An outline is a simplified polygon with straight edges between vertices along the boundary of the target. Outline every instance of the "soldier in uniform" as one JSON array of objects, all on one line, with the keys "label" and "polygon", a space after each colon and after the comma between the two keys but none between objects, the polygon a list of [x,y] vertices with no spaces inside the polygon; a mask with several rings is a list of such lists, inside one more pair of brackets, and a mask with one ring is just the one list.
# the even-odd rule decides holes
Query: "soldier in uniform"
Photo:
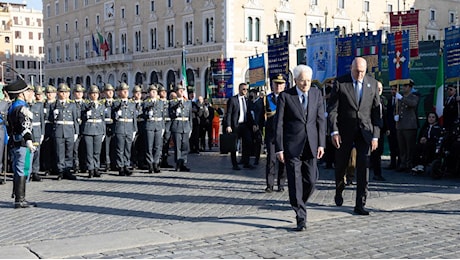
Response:
[{"label": "soldier in uniform", "polygon": [[[80,129],[80,133],[82,129],[82,122],[81,115],[82,107],[85,102],[83,98],[84,92],[85,90],[81,84],[76,84],[73,93],[74,102],[77,108],[77,112],[78,117],[77,121]],[[80,146],[81,141],[82,137],[80,134],[74,144],[73,155],[74,161],[73,165],[74,169],[74,172],[78,173],[80,170],[80,162],[83,162],[81,153],[84,149],[85,148]],[[83,145],[84,146],[84,142]]]},{"label": "soldier in uniform", "polygon": [[173,139],[175,146],[175,153],[176,171],[191,171],[185,165],[189,151],[189,137],[192,130],[192,105],[191,101],[188,101],[183,98],[184,87],[179,84],[177,87],[177,94],[178,98],[171,100],[169,104],[169,114],[172,121],[171,127],[171,131]]},{"label": "soldier in uniform", "polygon": [[55,103],[50,112],[51,116],[50,118],[54,129],[54,135],[57,163],[58,179],[63,178],[76,181],[77,177],[70,172],[73,167],[73,151],[74,143],[78,137],[80,128],[78,122],[78,120],[80,111],[77,111],[76,103],[69,101],[70,91],[69,86],[65,83],[60,83],[58,87],[58,99]]},{"label": "soldier in uniform", "polygon": [[96,85],[92,85],[89,90],[88,94],[89,100],[83,104],[82,111],[82,135],[85,143],[86,151],[86,165],[88,172],[88,177],[100,177],[101,173],[99,172],[100,162],[100,157],[103,139],[106,132],[106,125],[104,121],[105,117],[104,110],[105,112],[105,106],[99,102],[99,89]]},{"label": "soldier in uniform", "polygon": [[163,111],[165,126],[165,130],[163,136],[163,142],[161,160],[160,167],[163,168],[173,168],[173,166],[168,164],[167,157],[168,159],[169,153],[169,147],[171,135],[171,119],[169,115],[169,101],[167,98],[167,94],[166,89],[163,85],[159,84],[158,85],[158,89],[159,99],[164,102],[163,103],[164,107]]},{"label": "soldier in uniform", "polygon": [[33,145],[35,146],[36,150],[33,157],[32,170],[31,177],[32,181],[41,181],[41,177],[39,176],[40,164],[40,152],[41,144],[44,139],[45,126],[44,105],[42,96],[43,94],[42,88],[39,85],[35,90],[35,100],[29,103],[30,109],[33,115],[32,120],[32,137]]},{"label": "soldier in uniform", "polygon": [[129,91],[129,86],[124,82],[119,85],[118,94],[119,99],[116,100],[112,108],[112,117],[114,121],[114,131],[116,142],[116,162],[120,177],[121,176],[128,176],[132,175],[132,171],[129,169],[132,143],[137,131],[137,124],[136,120],[137,116],[137,110],[136,105],[133,101],[128,99]]},{"label": "soldier in uniform", "polygon": [[[4,160],[5,160],[4,156],[7,156],[6,150],[6,146],[8,142],[8,134],[7,130],[6,125],[8,110],[10,106],[11,102],[8,98],[8,94],[6,92],[5,98],[1,99],[0,102],[0,171],[2,171],[4,166],[5,168],[5,173],[7,165],[3,165]],[[1,184],[5,183],[2,179]]]},{"label": "soldier in uniform", "polygon": [[143,106],[143,115],[145,122],[145,129],[147,145],[146,156],[147,161],[149,168],[149,173],[153,172],[158,173],[160,172],[159,162],[162,151],[163,141],[163,133],[165,128],[164,113],[164,105],[163,101],[158,98],[157,93],[157,87],[153,83],[149,88],[149,97],[144,101]]},{"label": "soldier in uniform", "polygon": [[25,198],[26,180],[30,173],[30,169],[32,162],[33,154],[35,150],[32,139],[32,118],[33,116],[29,109],[27,102],[32,102],[34,94],[33,90],[22,80],[19,80],[6,86],[5,88],[9,95],[14,101],[8,112],[8,120],[11,130],[13,149],[12,148],[13,162],[12,166],[14,174],[13,181],[13,194],[15,199],[14,208],[27,208],[31,206],[37,206],[32,203],[27,202]]},{"label": "soldier in uniform", "polygon": [[142,97],[142,89],[139,85],[135,85],[133,89],[133,96],[132,101],[135,103],[138,115],[136,119],[138,131],[133,141],[133,145],[131,153],[131,159],[133,166],[142,169],[146,169],[145,154],[146,153],[145,138],[144,123],[145,125],[144,119],[142,115],[142,106],[143,102]]},{"label": "soldier in uniform", "polygon": [[102,157],[103,162],[105,165],[104,171],[108,172],[111,168],[111,164],[113,156],[111,152],[114,145],[111,144],[112,138],[114,136],[113,129],[112,107],[115,100],[114,97],[114,87],[110,83],[106,83],[104,87],[104,92],[105,98],[101,102],[104,106],[104,119],[106,126],[106,131],[104,141],[103,140]]},{"label": "soldier in uniform", "polygon": [[45,174],[57,174],[56,169],[56,155],[54,141],[54,137],[53,124],[51,123],[51,119],[53,116],[51,108],[55,106],[57,91],[54,86],[48,85],[45,90],[46,100],[44,104],[44,111],[45,125],[44,140],[41,146],[40,159],[41,164],[42,164],[41,168],[45,171]]}]

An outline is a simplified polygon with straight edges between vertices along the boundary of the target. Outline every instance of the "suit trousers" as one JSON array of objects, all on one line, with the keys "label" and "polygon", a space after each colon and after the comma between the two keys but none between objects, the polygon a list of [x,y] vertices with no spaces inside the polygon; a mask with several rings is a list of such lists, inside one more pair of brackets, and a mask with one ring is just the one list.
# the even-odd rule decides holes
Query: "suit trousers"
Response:
[{"label": "suit trousers", "polygon": [[310,155],[308,159],[304,158],[296,157],[290,158],[286,158],[286,167],[288,183],[289,195],[290,203],[293,209],[296,213],[297,224],[305,223],[307,219],[306,204],[308,199],[314,191],[318,177],[317,158]]},{"label": "suit trousers", "polygon": [[[251,145],[252,141],[252,134],[251,136],[252,129],[249,129],[250,126],[245,123],[240,123],[237,129],[238,139],[241,139],[242,145],[242,163],[245,165],[249,165],[249,161]],[[236,150],[235,152],[231,152],[231,156],[232,164],[233,166],[237,166],[236,154]]]},{"label": "suit trousers", "polygon": [[284,186],[287,178],[286,173],[285,164],[278,161],[276,157],[275,149],[275,145],[274,142],[270,141],[266,142],[267,153],[266,174],[266,179],[267,187],[273,187],[274,185],[275,179],[277,179],[277,183],[278,187],[280,187]]},{"label": "suit trousers", "polygon": [[57,167],[58,173],[63,173],[73,168],[73,152],[74,142],[73,137],[63,138],[59,137],[55,137],[55,143],[54,141],[56,154],[57,162]]},{"label": "suit trousers", "polygon": [[99,170],[100,164],[100,157],[102,146],[102,135],[85,135],[83,136],[84,140],[86,149],[86,166],[88,170]]},{"label": "suit trousers", "polygon": [[413,161],[415,150],[416,145],[416,141],[417,129],[398,129],[397,132],[398,141],[400,157],[400,167],[403,168],[409,168],[409,169],[413,167]]},{"label": "suit trousers", "polygon": [[353,135],[348,138],[342,136],[342,143],[339,149],[336,149],[335,160],[335,174],[336,194],[341,195],[345,188],[344,177],[350,158],[352,148],[356,147],[356,180],[357,184],[356,199],[356,208],[364,208],[366,201],[368,191],[369,171],[370,144],[365,141],[359,129],[356,129]]},{"label": "suit trousers", "polygon": [[129,167],[130,165],[131,150],[132,146],[133,138],[131,133],[124,134],[118,133],[115,134],[116,142],[116,162],[118,169],[122,169],[124,167]]},{"label": "suit trousers", "polygon": [[173,141],[174,141],[175,156],[175,160],[176,164],[179,160],[181,160],[185,163],[187,163],[188,154],[190,150],[189,143],[189,137],[190,133],[180,133],[172,132]]}]

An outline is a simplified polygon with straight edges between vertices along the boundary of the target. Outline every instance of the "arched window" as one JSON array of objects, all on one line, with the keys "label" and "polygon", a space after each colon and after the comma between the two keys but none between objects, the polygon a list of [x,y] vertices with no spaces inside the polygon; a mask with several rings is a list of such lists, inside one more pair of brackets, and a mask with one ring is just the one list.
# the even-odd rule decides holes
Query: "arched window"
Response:
[{"label": "arched window", "polygon": [[253,21],[252,17],[248,17],[247,20],[247,40],[249,41],[253,41]]},{"label": "arched window", "polygon": [[261,19],[257,18],[255,20],[255,41],[259,42],[260,40],[260,20]]}]

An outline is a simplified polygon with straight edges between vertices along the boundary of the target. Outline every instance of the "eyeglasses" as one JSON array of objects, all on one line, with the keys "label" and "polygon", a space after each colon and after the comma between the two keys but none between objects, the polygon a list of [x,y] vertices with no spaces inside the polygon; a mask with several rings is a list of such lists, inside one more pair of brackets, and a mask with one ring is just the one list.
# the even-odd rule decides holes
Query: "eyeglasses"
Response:
[{"label": "eyeglasses", "polygon": [[248,88],[244,88],[241,90],[248,90]]}]

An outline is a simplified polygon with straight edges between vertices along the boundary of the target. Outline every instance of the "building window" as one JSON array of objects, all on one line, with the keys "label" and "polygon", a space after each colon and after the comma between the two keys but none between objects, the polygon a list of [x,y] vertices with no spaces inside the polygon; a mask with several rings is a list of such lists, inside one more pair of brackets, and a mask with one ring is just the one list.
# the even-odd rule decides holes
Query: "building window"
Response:
[{"label": "building window", "polygon": [[88,28],[89,26],[89,20],[86,16],[85,21],[85,28]]},{"label": "building window", "polygon": [[253,41],[253,19],[252,17],[248,17],[247,20],[247,33],[246,37],[248,41]]},{"label": "building window", "polygon": [[89,40],[86,40],[85,43],[85,58],[89,58],[90,54],[90,44]]},{"label": "building window", "polygon": [[27,27],[28,26],[30,26],[30,18],[26,17],[25,19]]},{"label": "building window", "polygon": [[51,17],[51,12],[50,5],[47,5],[46,8],[46,15],[47,17]]},{"label": "building window", "polygon": [[29,54],[32,54],[33,56],[34,52],[34,47],[33,46],[29,46]]},{"label": "building window", "polygon": [[39,54],[44,54],[44,47],[39,47]]},{"label": "building window", "polygon": [[135,15],[138,16],[139,16],[140,12],[139,14],[139,4],[136,4],[135,7]]},{"label": "building window", "polygon": [[260,40],[260,20],[259,18],[255,18],[254,30],[255,34],[255,41],[259,42]]},{"label": "building window", "polygon": [[393,5],[392,4],[388,4],[387,7],[387,12],[393,12]]},{"label": "building window", "polygon": [[344,9],[345,7],[345,0],[338,0],[338,8],[340,9]]},{"label": "building window", "polygon": [[124,32],[121,36],[121,50],[123,54],[126,53],[127,49],[127,42],[126,35]]},{"label": "building window", "polygon": [[193,26],[191,21],[185,23],[185,28],[184,28],[186,33],[185,34],[185,44],[188,45],[193,44]]},{"label": "building window", "polygon": [[78,9],[78,4],[79,0],[74,0],[74,10]]},{"label": "building window", "polygon": [[155,12],[155,1],[151,1],[150,4],[150,8],[151,12]]},{"label": "building window", "polygon": [[288,42],[291,43],[291,33],[292,35],[291,31],[292,33],[291,27],[291,23],[290,21],[286,21],[286,30],[284,30],[288,32]]},{"label": "building window", "polygon": [[313,6],[317,6],[318,5],[318,1],[316,0],[311,0],[311,5]]},{"label": "building window", "polygon": [[172,0],[167,0],[167,6],[168,8],[172,8]]},{"label": "building window", "polygon": [[168,25],[167,28],[167,38],[168,42],[167,43],[167,47],[174,47],[174,25]]},{"label": "building window", "polygon": [[20,45],[16,45],[15,48],[15,52],[18,53],[24,53],[24,46]]},{"label": "building window", "polygon": [[84,5],[87,6],[88,6],[89,2],[88,0],[84,0]]},{"label": "building window", "polygon": [[56,25],[56,35],[59,36],[59,25]]},{"label": "building window", "polygon": [[363,5],[364,12],[369,12],[370,10],[370,5],[369,1],[364,1],[364,7]]},{"label": "building window", "polygon": [[68,11],[68,0],[64,0],[64,13],[67,13]]},{"label": "building window", "polygon": [[125,8],[121,8],[121,18],[124,19],[125,17]]},{"label": "building window", "polygon": [[135,32],[135,50],[136,52],[140,52],[141,50],[141,33],[142,32],[139,31]]},{"label": "building window", "polygon": [[98,15],[96,15],[96,24],[99,25],[100,23],[100,16]]},{"label": "building window", "polygon": [[38,40],[42,40],[43,38],[43,33],[39,32],[41,33],[38,33]]},{"label": "building window", "polygon": [[65,32],[68,33],[69,32],[68,23],[65,23]]},{"label": "building window", "polygon": [[59,62],[61,61],[60,48],[60,46],[56,46],[56,61]]},{"label": "building window", "polygon": [[65,60],[68,61],[70,60],[70,48],[69,44],[66,44],[65,47]]},{"label": "building window", "polygon": [[15,64],[17,65],[15,67],[18,69],[23,69],[25,68],[25,64],[24,60],[16,60]]},{"label": "building window", "polygon": [[5,39],[5,43],[10,43],[10,37],[6,36]]},{"label": "building window", "polygon": [[37,19],[37,23],[38,27],[42,27],[42,19]]},{"label": "building window", "polygon": [[51,37],[51,31],[50,27],[47,28],[48,36],[50,39]]},{"label": "building window", "polygon": [[153,50],[157,48],[157,43],[156,28],[151,28],[150,31],[150,49]]},{"label": "building window", "polygon": [[214,21],[213,17],[209,17],[211,18],[206,18],[205,22],[206,32],[206,42],[213,42],[214,40]]},{"label": "building window", "polygon": [[59,2],[55,2],[55,15],[59,15]]},{"label": "building window", "polygon": [[33,40],[33,32],[29,32],[29,40]]},{"label": "building window", "polygon": [[21,31],[15,31],[15,39],[21,39]]},{"label": "building window", "polygon": [[449,24],[454,24],[455,22],[455,14],[453,12],[449,12]]},{"label": "building window", "polygon": [[75,31],[78,31],[78,22],[76,19],[75,24]]},{"label": "building window", "polygon": [[80,58],[80,53],[79,42],[75,42],[74,46],[75,60],[79,60]]},{"label": "building window", "polygon": [[285,25],[283,20],[281,20],[280,19],[278,28],[279,32],[284,32],[285,30]]},{"label": "building window", "polygon": [[434,10],[430,10],[430,21],[435,21],[436,19],[436,11]]}]

